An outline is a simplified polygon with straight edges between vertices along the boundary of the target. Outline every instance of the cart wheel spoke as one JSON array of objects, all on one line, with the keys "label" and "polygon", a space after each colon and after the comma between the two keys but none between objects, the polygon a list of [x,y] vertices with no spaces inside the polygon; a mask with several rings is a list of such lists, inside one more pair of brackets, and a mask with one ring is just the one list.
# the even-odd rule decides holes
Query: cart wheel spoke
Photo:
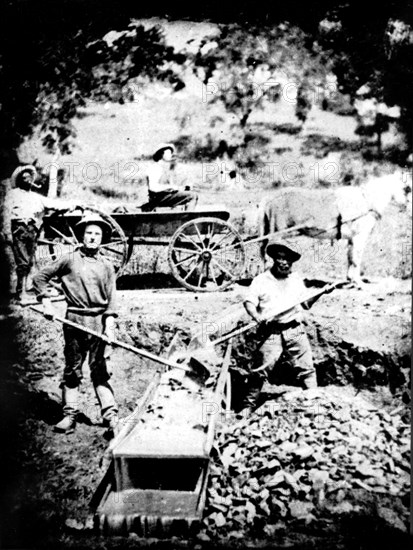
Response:
[{"label": "cart wheel spoke", "polygon": [[207,271],[207,264],[204,263],[206,262],[202,262],[200,270],[200,273],[198,278],[198,282],[197,286],[199,287],[201,286],[201,282],[204,277],[203,275],[204,267],[206,268],[206,273]]},{"label": "cart wheel spoke", "polygon": [[212,252],[220,248],[222,243],[229,237],[234,237],[231,232],[228,233],[224,234],[222,238],[213,245],[210,249],[211,253]]},{"label": "cart wheel spoke", "polygon": [[193,258],[198,255],[195,254],[193,254],[183,259],[176,262],[175,263],[176,266],[180,266],[181,265],[189,260],[193,259]]},{"label": "cart wheel spoke", "polygon": [[196,224],[195,222],[194,227],[195,229],[199,239],[199,241],[201,244],[203,249],[205,248],[203,242],[204,240],[199,230],[197,222]]},{"label": "cart wheel spoke", "polygon": [[217,265],[217,266],[220,270],[228,275],[231,279],[235,278],[235,275],[229,271],[226,267],[221,265],[216,259],[212,258],[212,262]]},{"label": "cart wheel spoke", "polygon": [[217,280],[216,278],[214,269],[212,264],[210,261],[209,267],[209,271],[211,275],[213,281],[216,286],[218,285]]},{"label": "cart wheel spoke", "polygon": [[212,238],[214,234],[215,223],[213,222],[209,224],[208,227],[207,239],[208,245],[209,247],[209,244],[212,240]]},{"label": "cart wheel spoke", "polygon": [[80,245],[81,244],[75,234],[72,228],[68,223],[67,226],[68,227],[73,239],[74,239],[74,242]]},{"label": "cart wheel spoke", "polygon": [[[108,245],[106,245],[105,248],[106,250],[118,255],[121,256],[123,255],[123,251],[121,250],[119,250]],[[102,248],[104,247],[99,247]]]},{"label": "cart wheel spoke", "polygon": [[194,272],[197,268],[197,264],[195,264],[193,268],[185,275],[184,279],[186,282],[189,278]]},{"label": "cart wheel spoke", "polygon": [[45,239],[40,238],[37,240],[37,244],[40,245],[46,245],[55,246],[57,244],[56,241],[52,241]]},{"label": "cart wheel spoke", "polygon": [[174,247],[174,251],[176,251],[190,254],[194,255],[198,255],[199,253],[196,251],[195,253],[193,249],[188,248]]},{"label": "cart wheel spoke", "polygon": [[181,234],[180,237],[181,238],[185,239],[196,247],[196,249],[202,252],[203,248],[197,244],[194,240],[187,235],[183,234]]},{"label": "cart wheel spoke", "polygon": [[[234,250],[241,247],[241,246],[240,242],[234,242],[236,243],[231,243],[227,245],[224,246],[225,250]],[[220,249],[219,247],[218,251]]]},{"label": "cart wheel spoke", "polygon": [[[241,237],[235,229],[228,223],[220,219],[212,218],[197,218],[186,223],[174,233],[168,248],[168,259],[171,270],[176,279],[184,286],[189,289],[201,292],[207,292],[226,289],[243,272],[245,260],[245,252]],[[195,240],[200,239],[203,248],[199,247],[192,237],[195,235]],[[232,247],[237,246],[237,250],[227,249],[228,245]],[[187,243],[188,248],[183,248],[183,243]],[[181,255],[187,251],[187,257]]]},{"label": "cart wheel spoke", "polygon": [[73,241],[68,237],[54,227],[50,225],[50,229],[52,230],[58,235],[68,244],[72,245],[73,243]]}]

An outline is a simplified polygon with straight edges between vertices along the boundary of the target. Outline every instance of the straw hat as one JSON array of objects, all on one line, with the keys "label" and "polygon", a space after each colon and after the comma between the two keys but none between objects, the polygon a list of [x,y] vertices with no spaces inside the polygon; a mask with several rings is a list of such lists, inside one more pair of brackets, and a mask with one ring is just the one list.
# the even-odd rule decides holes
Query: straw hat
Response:
[{"label": "straw hat", "polygon": [[[11,176],[11,183],[14,188],[17,184],[18,178],[22,173],[27,171],[32,172],[34,179],[35,180],[37,176],[37,172],[36,168],[32,165],[24,165],[16,168],[13,172]],[[32,182],[32,186],[36,188],[40,188],[42,186]]]},{"label": "straw hat", "polygon": [[91,224],[98,225],[102,230],[102,243],[106,243],[110,240],[112,229],[109,223],[96,213],[86,214],[75,226],[75,230],[76,236],[82,240],[87,225]]},{"label": "straw hat", "polygon": [[266,247],[266,254],[272,258],[280,251],[284,252],[288,255],[292,262],[295,262],[301,258],[301,254],[294,250],[286,243],[277,239],[271,239]]},{"label": "straw hat", "polygon": [[175,152],[175,146],[171,143],[161,143],[157,148],[153,155],[153,159],[156,161],[160,160],[162,157],[163,153],[166,149],[170,149],[173,155]]}]

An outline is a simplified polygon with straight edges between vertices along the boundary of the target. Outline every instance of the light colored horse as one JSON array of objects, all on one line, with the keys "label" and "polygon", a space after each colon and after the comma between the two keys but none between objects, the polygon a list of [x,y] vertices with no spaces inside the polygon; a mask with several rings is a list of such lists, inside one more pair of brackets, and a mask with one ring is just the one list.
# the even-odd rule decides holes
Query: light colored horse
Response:
[{"label": "light colored horse", "polygon": [[[362,286],[360,270],[363,253],[369,236],[373,228],[391,201],[407,206],[411,199],[411,173],[398,171],[393,174],[370,178],[365,184],[356,187],[346,186],[333,189],[306,189],[294,187],[287,187],[279,189],[269,198],[263,200],[260,206],[259,223],[260,237],[298,225],[305,227],[298,232],[304,235],[325,239],[348,239],[348,265],[347,278],[358,286]],[[264,260],[266,240],[264,240],[261,251]]]}]

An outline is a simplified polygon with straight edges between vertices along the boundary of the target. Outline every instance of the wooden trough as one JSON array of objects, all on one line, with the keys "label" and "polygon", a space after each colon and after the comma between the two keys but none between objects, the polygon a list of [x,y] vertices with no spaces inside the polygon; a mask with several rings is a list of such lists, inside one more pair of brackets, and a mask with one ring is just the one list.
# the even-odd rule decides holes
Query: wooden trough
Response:
[{"label": "wooden trough", "polygon": [[121,430],[108,449],[110,465],[95,494],[91,504],[95,511],[94,519],[95,527],[102,535],[126,535],[132,531],[139,536],[162,538],[174,536],[192,536],[199,529],[205,504],[210,458],[216,424],[223,399],[225,386],[228,382],[228,370],[231,348],[229,344],[221,365],[216,369],[215,380],[211,385],[201,387],[182,373],[174,369],[157,373],[132,414],[126,419]]}]

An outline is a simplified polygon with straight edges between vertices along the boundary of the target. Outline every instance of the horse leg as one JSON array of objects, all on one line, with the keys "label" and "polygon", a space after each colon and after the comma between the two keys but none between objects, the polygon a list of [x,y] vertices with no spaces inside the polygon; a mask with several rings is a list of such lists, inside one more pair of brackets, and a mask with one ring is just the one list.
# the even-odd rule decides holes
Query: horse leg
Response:
[{"label": "horse leg", "polygon": [[260,231],[260,237],[262,238],[260,246],[260,255],[265,267],[265,252],[268,241],[268,239],[264,239],[264,238],[270,231],[270,225],[267,212],[263,211],[261,214],[261,221],[259,229]]},{"label": "horse leg", "polygon": [[348,266],[347,279],[354,283],[355,287],[361,288],[366,287],[361,278],[361,263],[366,240],[365,235],[356,235],[348,241],[348,252],[347,250]]}]

